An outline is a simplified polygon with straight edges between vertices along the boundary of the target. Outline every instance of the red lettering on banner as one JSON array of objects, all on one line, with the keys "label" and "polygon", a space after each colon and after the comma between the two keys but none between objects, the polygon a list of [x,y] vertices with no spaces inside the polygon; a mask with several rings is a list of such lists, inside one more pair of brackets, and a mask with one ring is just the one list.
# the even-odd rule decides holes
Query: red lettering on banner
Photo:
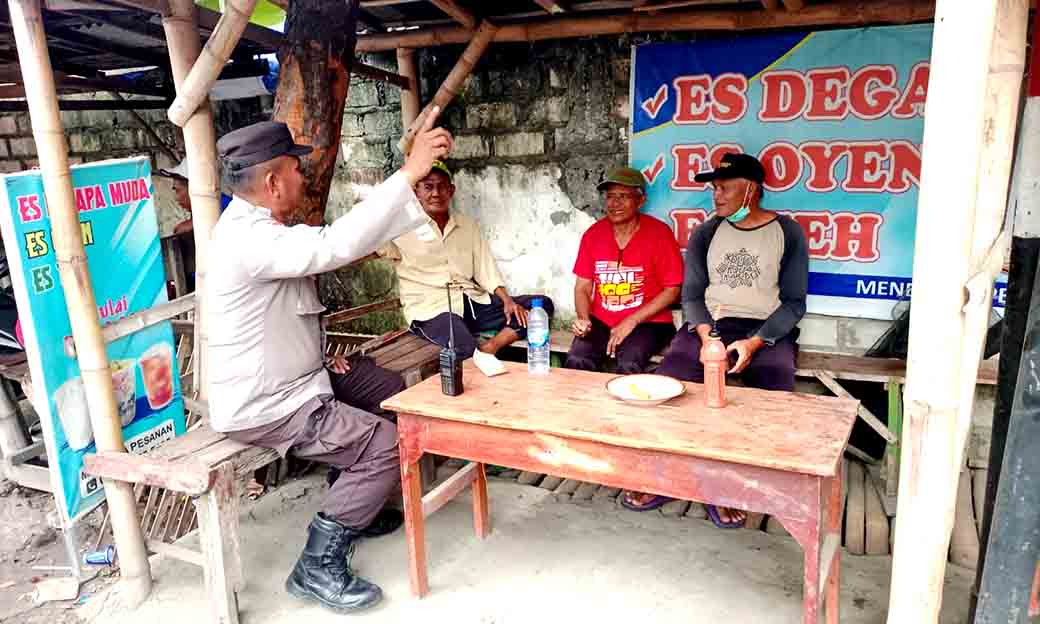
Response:
[{"label": "red lettering on banner", "polygon": [[689,124],[705,124],[711,119],[711,109],[708,99],[712,84],[711,76],[705,75],[698,76],[681,76],[674,79],[673,84],[676,91],[677,100],[675,112],[673,116],[673,122],[680,125]]},{"label": "red lettering on banner", "polygon": [[146,181],[142,178],[135,179],[113,182],[108,184],[109,195],[112,205],[118,205],[151,198]]},{"label": "red lettering on banner", "polygon": [[848,115],[849,107],[847,98],[844,94],[844,87],[850,81],[851,71],[846,67],[831,67],[814,69],[807,72],[807,77],[810,87],[811,99],[809,107],[805,114],[806,119],[814,121],[843,119]]},{"label": "red lettering on banner", "polygon": [[808,250],[810,259],[867,262],[873,262],[880,258],[879,239],[880,229],[883,219],[881,214],[869,212],[863,213],[852,213],[844,212],[834,213],[819,211],[817,212],[782,212],[795,220],[802,228],[807,240]]},{"label": "red lettering on banner", "polygon": [[835,229],[834,244],[830,254],[830,259],[839,260],[853,260],[861,262],[873,262],[880,258],[879,243],[880,226],[883,222],[882,215],[875,213],[852,213],[843,212],[830,214]]},{"label": "red lettering on banner", "polygon": [[776,122],[791,121],[801,116],[808,102],[808,88],[803,75],[797,71],[783,70],[778,70],[765,73],[761,77],[761,82],[763,86],[762,107],[758,114],[759,120],[765,122]]},{"label": "red lettering on banner", "polygon": [[931,65],[927,62],[920,62],[913,67],[902,96],[898,103],[892,111],[892,116],[901,119],[911,118],[915,116],[923,116],[925,107]]},{"label": "red lettering on banner", "polygon": [[677,97],[676,111],[673,116],[673,122],[680,125],[695,124],[704,124],[712,121],[725,124],[736,122],[744,116],[748,107],[746,95],[748,84],[746,76],[734,73],[726,73],[713,78],[707,75],[677,77],[673,82]]},{"label": "red lettering on banner", "polygon": [[764,186],[771,191],[782,191],[787,190],[795,186],[802,176],[802,160],[797,147],[790,143],[784,142],[774,142],[763,149],[758,156],[765,169],[765,181]]},{"label": "red lettering on banner", "polygon": [[812,141],[801,144],[800,149],[809,164],[809,176],[805,186],[809,191],[825,193],[835,190],[838,185],[835,172],[835,164],[848,153],[849,147],[847,143],[842,141],[836,141],[828,143]]},{"label": "red lettering on banner", "polygon": [[712,114],[715,122],[726,124],[735,122],[744,117],[748,107],[748,103],[746,95],[748,84],[747,77],[741,74],[727,73],[716,77],[712,90]]},{"label": "red lettering on banner", "polygon": [[681,248],[685,251],[688,241],[694,230],[707,220],[707,211],[700,209],[677,209],[669,212],[673,223],[673,229],[677,241]]},{"label": "red lettering on banner", "polygon": [[28,195],[24,196],[18,196],[17,201],[20,221],[24,223],[37,221],[43,218],[43,211],[40,205],[38,195]]},{"label": "red lettering on banner", "polygon": [[707,188],[707,184],[695,182],[694,178],[698,173],[718,168],[725,153],[743,153],[740,145],[728,143],[719,143],[710,149],[705,144],[673,146],[672,152],[674,157],[673,176],[670,186],[673,190],[702,191]]},{"label": "red lettering on banner", "polygon": [[705,185],[694,180],[694,176],[706,168],[705,166],[708,156],[708,147],[704,143],[694,145],[673,145],[672,150],[674,175],[669,187],[675,190],[703,190]]},{"label": "red lettering on banner", "polygon": [[810,258],[827,258],[833,241],[828,236],[831,231],[830,214],[826,212],[793,212],[788,214],[802,227],[805,234]]},{"label": "red lettering on banner", "polygon": [[908,191],[912,185],[919,187],[922,158],[920,149],[910,142],[902,140],[894,140],[888,144],[891,156],[889,181],[887,191],[895,193],[902,193]]},{"label": "red lettering on banner", "polygon": [[849,143],[849,157],[846,178],[842,185],[842,189],[848,192],[879,193],[884,192],[888,183],[888,173],[880,167],[884,161],[889,158],[888,144],[882,140],[872,142],[855,142]]},{"label": "red lettering on banner", "polygon": [[879,119],[889,112],[893,104],[900,96],[899,91],[894,87],[897,82],[898,76],[896,68],[890,65],[868,65],[858,70],[853,76],[849,85],[849,99],[853,114],[863,119]]},{"label": "red lettering on banner", "polygon": [[103,191],[100,185],[75,188],[74,192],[78,211],[83,212],[107,207]]}]

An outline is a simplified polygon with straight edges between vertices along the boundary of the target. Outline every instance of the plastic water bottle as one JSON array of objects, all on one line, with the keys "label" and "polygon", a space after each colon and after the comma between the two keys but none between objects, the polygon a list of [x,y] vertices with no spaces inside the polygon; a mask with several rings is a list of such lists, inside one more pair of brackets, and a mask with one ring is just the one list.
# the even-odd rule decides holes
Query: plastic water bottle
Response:
[{"label": "plastic water bottle", "polygon": [[550,347],[549,342],[550,334],[548,313],[544,310],[541,298],[534,298],[532,302],[532,306],[528,316],[527,329],[528,339],[528,374],[547,375],[550,369]]}]

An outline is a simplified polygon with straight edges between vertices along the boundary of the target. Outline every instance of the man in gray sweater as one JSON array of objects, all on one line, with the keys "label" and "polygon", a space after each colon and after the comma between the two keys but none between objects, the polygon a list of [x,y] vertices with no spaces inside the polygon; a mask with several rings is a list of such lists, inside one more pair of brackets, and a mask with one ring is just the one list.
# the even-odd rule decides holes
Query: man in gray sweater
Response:
[{"label": "man in gray sweater", "polygon": [[[716,214],[695,230],[688,243],[681,299],[687,322],[674,338],[656,372],[697,383],[703,382],[704,370],[698,355],[714,322],[731,356],[731,374],[739,374],[746,386],[768,390],[792,391],[794,387],[798,329],[797,324],[805,314],[808,276],[808,250],[803,230],[793,219],[761,208],[765,170],[757,159],[747,154],[726,154],[717,169],[695,176],[698,182],[711,182]],[[744,511],[708,508],[717,524],[731,526],[742,524],[746,516]]]}]

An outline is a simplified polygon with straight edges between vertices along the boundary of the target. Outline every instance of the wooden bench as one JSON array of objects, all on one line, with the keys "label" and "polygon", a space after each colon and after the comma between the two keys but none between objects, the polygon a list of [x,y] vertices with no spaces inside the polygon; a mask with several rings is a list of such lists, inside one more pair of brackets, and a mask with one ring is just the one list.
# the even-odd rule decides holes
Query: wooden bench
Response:
[{"label": "wooden bench", "polygon": [[[137,490],[149,486],[193,499],[199,531],[200,550],[196,551],[179,545],[166,543],[161,539],[146,539],[150,551],[203,567],[205,586],[216,622],[223,624],[238,623],[237,595],[245,581],[240,564],[238,522],[239,483],[249,479],[255,470],[280,458],[275,451],[236,442],[208,427],[207,405],[185,398],[189,412],[201,417],[190,431],[145,455],[122,453],[102,453],[85,456],[85,472],[92,475],[137,484]],[[373,358],[377,364],[401,374],[407,385],[413,385],[436,371],[439,348],[407,332],[395,331],[357,345],[341,336],[329,335],[328,353],[337,354],[359,351]],[[190,325],[179,321],[176,333],[182,342],[190,333]],[[182,368],[190,368],[190,359],[178,359]]]}]

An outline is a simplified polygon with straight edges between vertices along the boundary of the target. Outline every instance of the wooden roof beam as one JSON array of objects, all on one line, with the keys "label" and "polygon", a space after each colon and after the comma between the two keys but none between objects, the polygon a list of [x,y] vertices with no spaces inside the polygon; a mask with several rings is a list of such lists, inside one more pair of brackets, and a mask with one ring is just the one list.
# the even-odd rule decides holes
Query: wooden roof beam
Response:
[{"label": "wooden roof beam", "polygon": [[799,11],[803,9],[805,5],[804,0],[782,0],[785,7],[788,11]]},{"label": "wooden roof beam", "polygon": [[467,30],[472,30],[476,28],[478,21],[473,14],[453,0],[428,0],[434,5],[443,12],[447,14],[464,26]]},{"label": "wooden roof beam", "polygon": [[[863,0],[853,3],[810,5],[799,11],[752,11],[728,9],[680,11],[662,14],[635,12],[605,16],[568,16],[502,25],[495,34],[494,42],[522,42],[643,32],[696,31],[743,31],[830,26],[853,26],[923,22],[934,18],[934,3],[915,0]],[[358,36],[357,53],[391,50],[401,47],[416,48],[465,43],[471,39],[472,31],[459,27],[441,27],[405,32]]]},{"label": "wooden roof beam", "polygon": [[564,13],[565,9],[555,0],[535,0],[533,1],[550,14],[555,14]]}]

